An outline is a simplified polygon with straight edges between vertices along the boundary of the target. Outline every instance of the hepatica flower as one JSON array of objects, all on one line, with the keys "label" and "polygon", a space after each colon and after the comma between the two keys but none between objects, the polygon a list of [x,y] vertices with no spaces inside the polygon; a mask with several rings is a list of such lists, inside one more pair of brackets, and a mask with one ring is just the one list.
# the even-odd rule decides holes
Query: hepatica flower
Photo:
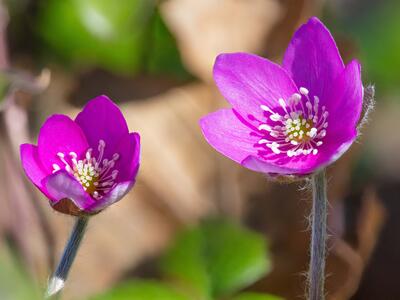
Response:
[{"label": "hepatica flower", "polygon": [[205,116],[200,122],[203,133],[208,142],[218,151],[233,160],[250,169],[272,175],[308,175],[338,159],[350,146],[357,137],[357,126],[362,107],[363,90],[360,71],[360,65],[355,59],[345,66],[330,32],[317,18],[313,17],[295,33],[285,53],[282,66],[255,55],[243,53],[222,54],[217,57],[214,67],[214,79],[220,91],[232,106],[232,109],[223,109]]},{"label": "hepatica flower", "polygon": [[40,130],[38,141],[38,145],[25,144],[21,145],[21,156],[22,164],[26,174],[33,183],[48,197],[53,208],[61,212],[74,215],[94,214],[119,200],[132,188],[139,167],[140,137],[138,133],[130,133],[125,120],[119,108],[106,96],[99,96],[89,102],[74,120],[64,115],[54,115],[48,118]]}]

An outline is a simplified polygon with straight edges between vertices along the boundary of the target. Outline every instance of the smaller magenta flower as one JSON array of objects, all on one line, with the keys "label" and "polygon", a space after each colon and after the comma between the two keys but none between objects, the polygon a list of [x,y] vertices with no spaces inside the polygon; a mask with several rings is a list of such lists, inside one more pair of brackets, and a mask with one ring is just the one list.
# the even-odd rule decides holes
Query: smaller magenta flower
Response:
[{"label": "smaller magenta flower", "polygon": [[250,169],[270,175],[288,175],[303,176],[311,174],[335,161],[347,150],[357,137],[357,128],[362,108],[363,90],[360,65],[355,59],[345,66],[330,32],[317,18],[313,17],[295,33],[285,53],[282,66],[255,55],[243,53],[222,54],[217,57],[214,67],[214,79],[220,91],[233,107],[229,109],[223,109],[208,115],[201,119],[200,124],[204,135],[209,144],[222,154]]},{"label": "smaller magenta flower", "polygon": [[129,133],[127,124],[119,108],[107,96],[100,96],[88,102],[84,108],[74,120],[64,115],[54,115],[48,118],[40,130],[37,145],[23,144],[20,148],[23,169],[28,177],[41,192],[48,197],[53,208],[63,213],[74,215],[87,215],[96,214],[110,205],[118,201],[133,187],[139,167],[140,145],[140,137],[138,133]]}]

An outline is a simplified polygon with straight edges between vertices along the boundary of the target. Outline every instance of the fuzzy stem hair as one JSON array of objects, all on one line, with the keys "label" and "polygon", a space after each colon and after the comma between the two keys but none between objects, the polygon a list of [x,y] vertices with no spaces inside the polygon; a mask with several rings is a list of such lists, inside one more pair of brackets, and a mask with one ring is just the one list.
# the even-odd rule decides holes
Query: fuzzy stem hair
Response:
[{"label": "fuzzy stem hair", "polygon": [[313,199],[311,221],[311,254],[308,278],[308,300],[323,300],[325,297],[324,291],[325,277],[325,269],[327,228],[327,207],[328,203],[327,194],[327,187],[325,170],[322,170],[312,176],[312,189]]}]

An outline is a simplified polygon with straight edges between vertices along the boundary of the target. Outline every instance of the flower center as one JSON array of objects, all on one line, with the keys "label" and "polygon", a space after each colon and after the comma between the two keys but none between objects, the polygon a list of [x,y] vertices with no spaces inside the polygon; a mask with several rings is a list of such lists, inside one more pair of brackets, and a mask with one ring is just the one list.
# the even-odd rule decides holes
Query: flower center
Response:
[{"label": "flower center", "polygon": [[286,136],[288,136],[291,141],[294,141],[300,143],[309,141],[314,133],[314,130],[312,130],[314,127],[313,121],[309,119],[304,118],[303,116],[299,116],[299,117],[294,119],[290,118],[286,120],[285,125],[286,130],[285,131]]},{"label": "flower center", "polygon": [[279,99],[280,108],[283,113],[279,113],[264,105],[260,106],[267,116],[267,121],[259,125],[258,129],[262,136],[258,143],[263,146],[269,148],[276,154],[284,153],[289,157],[302,155],[317,154],[319,148],[323,143],[322,139],[326,136],[328,124],[327,119],[329,114],[326,110],[325,106],[319,107],[319,97],[314,96],[312,101],[309,95],[309,91],[302,86],[299,93],[292,94],[286,102],[283,99]]},{"label": "flower center", "polygon": [[[96,199],[100,199],[112,189],[116,186],[115,181],[119,171],[114,169],[115,163],[119,158],[119,153],[114,153],[111,160],[103,157],[106,144],[103,140],[100,140],[98,147],[99,154],[97,158],[92,156],[93,149],[89,148],[86,152],[84,159],[78,160],[75,152],[68,153],[68,156],[60,152],[56,154],[64,165],[63,168],[77,179],[81,184],[86,192],[92,195]],[[57,164],[53,164],[53,174],[62,168]]]}]

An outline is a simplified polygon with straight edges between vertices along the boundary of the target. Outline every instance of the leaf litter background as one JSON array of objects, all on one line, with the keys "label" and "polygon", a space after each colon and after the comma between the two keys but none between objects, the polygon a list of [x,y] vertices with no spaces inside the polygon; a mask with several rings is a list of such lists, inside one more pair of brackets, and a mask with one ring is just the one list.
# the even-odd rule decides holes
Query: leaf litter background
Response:
[{"label": "leaf litter background", "polygon": [[91,221],[88,234],[72,270],[62,299],[230,299],[239,300],[300,299],[304,294],[304,275],[308,259],[308,237],[306,217],[310,207],[309,191],[301,184],[278,184],[267,181],[263,176],[243,169],[218,154],[207,145],[200,133],[198,118],[225,105],[212,81],[211,70],[215,56],[221,52],[248,51],[279,61],[294,29],[312,15],[318,15],[331,29],[346,60],[356,56],[362,61],[364,82],[377,84],[377,107],[359,140],[342,159],[329,169],[330,187],[328,282],[328,299],[396,299],[400,297],[400,288],[397,282],[400,262],[399,217],[400,173],[399,96],[400,6],[397,0],[374,1],[260,0],[168,0],[162,1],[124,0],[115,5],[115,1],[99,0],[80,1],[76,0],[50,1],[3,1],[0,16],[0,67],[4,70],[0,77],[2,97],[0,102],[0,299],[39,299],[48,275],[66,240],[73,220],[52,211],[45,200],[22,175],[18,159],[18,144],[36,139],[39,127],[49,114],[57,112],[74,116],[86,101],[103,92],[118,102],[127,118],[130,129],[141,132],[143,140],[142,165],[136,186],[126,198]]}]

